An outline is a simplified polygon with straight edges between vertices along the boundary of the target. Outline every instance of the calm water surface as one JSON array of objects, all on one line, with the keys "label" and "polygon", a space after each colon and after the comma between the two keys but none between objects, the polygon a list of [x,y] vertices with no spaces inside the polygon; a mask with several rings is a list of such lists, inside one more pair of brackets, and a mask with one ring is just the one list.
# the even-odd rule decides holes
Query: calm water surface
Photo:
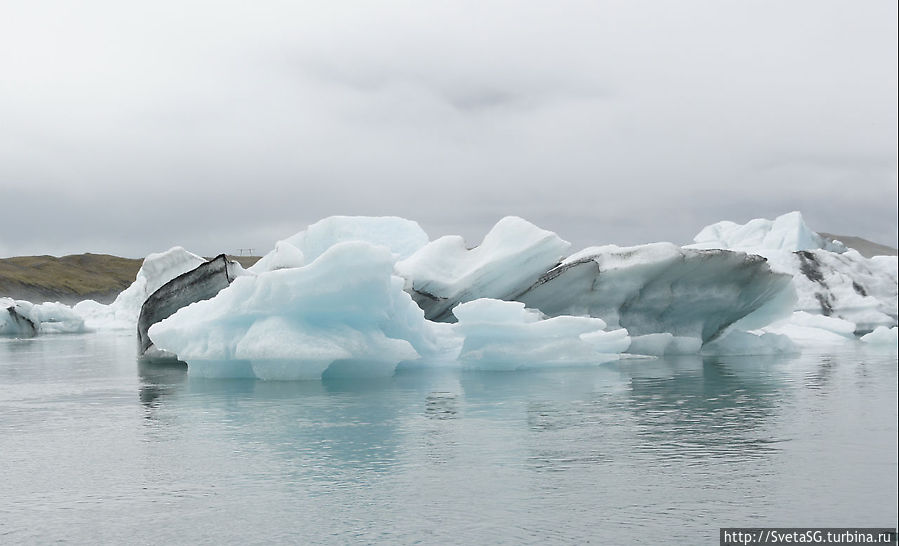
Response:
[{"label": "calm water surface", "polygon": [[215,543],[378,542],[405,543],[565,543],[632,544],[659,542],[717,543],[719,526],[897,526],[897,357],[850,348],[840,353],[784,358],[690,358],[621,361],[592,368],[506,373],[416,371],[381,380],[286,382],[190,379],[184,367],[137,364],[133,335],[87,334],[0,342],[0,543]]}]

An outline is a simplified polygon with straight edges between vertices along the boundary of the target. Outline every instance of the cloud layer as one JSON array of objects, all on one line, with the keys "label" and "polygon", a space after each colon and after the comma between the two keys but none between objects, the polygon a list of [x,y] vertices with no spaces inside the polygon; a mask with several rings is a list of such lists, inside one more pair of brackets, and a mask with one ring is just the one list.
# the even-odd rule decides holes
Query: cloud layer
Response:
[{"label": "cloud layer", "polygon": [[501,215],[519,214],[583,246],[591,243],[686,242],[703,225],[722,219],[744,220],[801,209],[814,229],[857,235],[897,245],[897,91],[896,4],[891,2],[802,1],[568,2],[216,2],[193,0],[134,3],[90,1],[76,3],[36,1],[5,5],[0,29],[0,255],[94,251],[139,256],[178,244],[206,254],[254,246],[259,252],[321,217],[333,214],[395,214],[418,220],[432,236],[460,232],[474,244]]}]

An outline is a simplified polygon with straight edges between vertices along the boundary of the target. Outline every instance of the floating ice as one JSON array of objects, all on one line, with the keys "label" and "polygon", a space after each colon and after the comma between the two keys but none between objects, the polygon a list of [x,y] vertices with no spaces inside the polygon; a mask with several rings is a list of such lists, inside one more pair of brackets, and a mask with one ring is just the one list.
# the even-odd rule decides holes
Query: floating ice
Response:
[{"label": "floating ice", "polygon": [[897,281],[897,256],[865,258],[853,249],[841,254],[820,250],[794,252],[790,257],[794,273],[794,285],[798,294],[796,309],[841,318],[855,323],[857,332],[871,331],[878,326],[894,326],[899,313]]},{"label": "floating ice", "polygon": [[57,302],[53,303],[49,302],[48,303],[36,304],[32,307],[32,316],[40,323],[40,333],[80,333],[86,331],[84,320],[67,305]]},{"label": "floating ice", "polygon": [[856,328],[855,323],[837,318],[798,311],[781,320],[776,321],[762,329],[764,332],[786,336],[799,346],[810,348],[845,344],[855,340],[854,332]]},{"label": "floating ice", "polygon": [[29,337],[42,333],[79,333],[85,331],[84,320],[69,307],[61,303],[51,303],[35,304],[25,301],[18,301],[7,298],[0,298],[0,335],[23,337]]},{"label": "floating ice", "polygon": [[137,324],[139,350],[146,355],[160,356],[158,351],[147,353],[152,344],[147,334],[150,326],[170,316],[182,308],[195,302],[212,298],[231,283],[237,277],[249,274],[235,261],[229,260],[226,255],[221,254],[216,257],[199,265],[195,268],[170,280],[150,295],[142,304]]},{"label": "floating ice", "polygon": [[[189,362],[192,375],[257,377],[267,379],[312,379],[331,374],[392,374],[398,364],[431,365],[438,359],[470,367],[496,369],[597,362],[626,351],[636,354],[761,354],[790,352],[805,347],[851,342],[857,334],[897,322],[897,257],[866,258],[809,230],[797,212],[772,220],[754,220],[744,225],[724,221],[703,229],[689,248],[662,242],[632,247],[595,246],[564,258],[570,245],[556,235],[514,216],[501,219],[476,248],[468,249],[461,237],[449,236],[430,242],[417,223],[394,217],[329,217],[282,241],[243,276],[209,300],[191,304],[150,328],[149,336],[158,346]],[[180,248],[147,257],[134,283],[108,306],[89,300],[76,305],[73,313],[57,303],[38,306],[10,300],[0,319],[0,333],[22,335],[31,321],[36,331],[78,331],[86,326],[134,328],[141,305],[161,286],[206,261]],[[188,301],[181,286],[153,300],[166,315]],[[871,340],[895,335],[895,331],[877,329]],[[210,297],[216,290],[204,290],[201,297]]]},{"label": "floating ice", "polygon": [[697,338],[706,343],[732,324],[778,297],[789,287],[789,276],[772,272],[763,258],[730,251],[682,249],[670,243],[655,243],[633,247],[606,246],[589,248],[569,257],[559,266],[550,270],[518,298],[530,308],[537,308],[549,316],[572,315],[600,317],[612,328],[625,327],[632,336],[669,332],[675,337]]},{"label": "floating ice", "polygon": [[888,328],[880,326],[873,331],[861,337],[861,341],[870,345],[874,345],[890,347],[895,350],[899,341],[899,328],[896,327]]},{"label": "floating ice", "polygon": [[111,304],[105,305],[92,300],[87,300],[77,303],[73,308],[76,313],[85,320],[87,327],[94,329],[135,329],[142,304],[155,291],[170,280],[206,262],[203,258],[187,251],[181,247],[173,247],[167,251],[148,255],[144,260],[135,280],[128,288],[121,292]]},{"label": "floating ice", "polygon": [[754,219],[742,225],[729,221],[723,221],[705,227],[695,236],[693,248],[740,250],[757,254],[766,250],[785,251],[790,252],[804,250],[822,249],[834,252],[843,252],[847,250],[842,243],[825,238],[808,228],[800,212],[794,211],[778,217],[774,220]]},{"label": "floating ice", "polygon": [[618,354],[626,350],[631,342],[625,329],[605,331],[606,323],[597,318],[571,316],[548,318],[538,311],[526,308],[523,303],[484,298],[457,305],[452,312],[458,319],[457,329],[464,335],[464,342],[458,358],[465,367],[492,370],[507,370],[555,365],[594,364],[618,358]]},{"label": "floating ice", "polygon": [[149,335],[157,348],[174,353],[189,364],[191,375],[218,377],[243,376],[265,379],[319,379],[324,372],[369,375],[390,375],[400,361],[413,359],[439,351],[439,345],[422,312],[403,289],[403,280],[393,275],[394,256],[387,247],[355,241],[334,244],[307,266],[272,271],[238,278],[214,298],[189,305],[149,329]]},{"label": "floating ice", "polygon": [[31,303],[22,301],[16,301],[9,298],[0,298],[0,335],[6,336],[25,337],[32,337],[37,335],[39,324],[31,314]]},{"label": "floating ice", "polygon": [[694,239],[696,243],[685,248],[716,248],[736,250],[761,255],[767,258],[773,269],[792,275],[797,298],[794,309],[844,319],[855,323],[857,332],[869,331],[880,325],[896,326],[898,288],[897,283],[897,258],[893,256],[879,256],[869,259],[835,241],[822,237],[808,228],[799,212],[792,212],[774,220],[756,219],[741,226],[732,222],[720,222],[704,228]]},{"label": "floating ice", "polygon": [[480,245],[472,249],[466,248],[464,239],[458,236],[446,236],[433,241],[396,265],[396,272],[407,280],[407,288],[416,302],[421,306],[429,320],[451,321],[455,319],[451,311],[456,304],[484,297],[507,300],[514,300],[546,271],[560,262],[571,245],[552,232],[544,230],[520,218],[511,216],[502,219],[491,229]]}]

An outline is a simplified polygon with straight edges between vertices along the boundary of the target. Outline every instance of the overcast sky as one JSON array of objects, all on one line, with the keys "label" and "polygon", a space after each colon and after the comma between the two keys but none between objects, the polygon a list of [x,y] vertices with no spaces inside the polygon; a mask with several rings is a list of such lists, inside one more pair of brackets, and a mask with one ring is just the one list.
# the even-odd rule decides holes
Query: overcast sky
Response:
[{"label": "overcast sky", "polygon": [[474,244],[503,215],[520,215],[578,245],[689,240],[702,226],[725,218],[740,222],[801,209],[812,229],[860,236],[895,246],[897,242],[897,7],[895,0],[521,1],[197,1],[0,0],[0,256],[100,252],[137,257],[178,244],[205,255],[251,247],[260,253],[319,218],[335,214],[398,215],[417,220],[432,237],[457,232]]}]

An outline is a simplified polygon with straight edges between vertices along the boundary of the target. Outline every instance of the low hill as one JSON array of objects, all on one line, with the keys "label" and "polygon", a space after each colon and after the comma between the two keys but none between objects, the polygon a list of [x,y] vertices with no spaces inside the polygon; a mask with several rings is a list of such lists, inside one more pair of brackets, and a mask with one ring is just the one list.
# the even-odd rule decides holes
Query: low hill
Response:
[{"label": "low hill", "polygon": [[[70,305],[85,299],[93,299],[103,303],[109,303],[125,288],[133,282],[143,260],[125,258],[109,255],[88,253],[61,257],[45,256],[28,256],[0,259],[0,297],[7,297],[39,303],[47,301],[59,301]],[[242,256],[233,258],[247,268],[257,261],[259,257]]]},{"label": "low hill", "polygon": [[109,255],[88,253],[61,257],[45,256],[28,256],[0,259],[0,295],[33,302],[58,301],[69,304],[86,299],[93,299],[106,303],[113,301],[117,294],[133,282],[143,260],[123,258]]}]

